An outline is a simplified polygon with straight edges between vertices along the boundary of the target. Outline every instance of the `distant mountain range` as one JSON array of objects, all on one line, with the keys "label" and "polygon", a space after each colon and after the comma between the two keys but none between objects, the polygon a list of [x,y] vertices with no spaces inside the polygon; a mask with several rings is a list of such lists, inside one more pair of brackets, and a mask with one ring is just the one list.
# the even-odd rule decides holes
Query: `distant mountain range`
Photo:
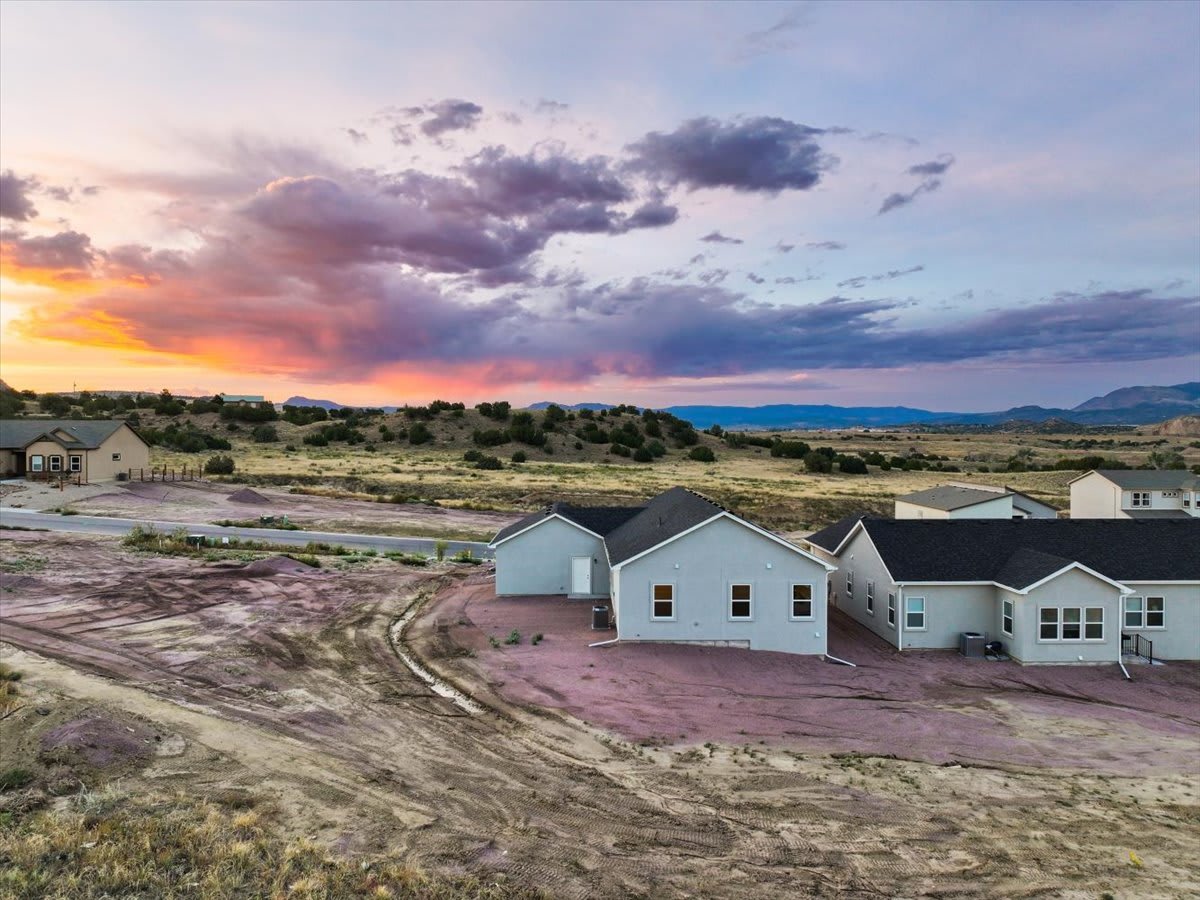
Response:
[{"label": "distant mountain range", "polygon": [[[857,407],[781,404],[750,407],[689,405],[665,407],[667,411],[702,428],[715,424],[728,429],[771,429],[873,427],[916,424],[995,425],[1011,422],[1039,423],[1054,420],[1083,425],[1144,425],[1180,416],[1200,414],[1200,381],[1167,386],[1137,386],[1121,388],[1068,409],[1021,406],[1002,411],[977,413],[941,412],[903,406]],[[346,408],[333,401],[294,396],[285,401],[286,405],[323,407],[328,410]],[[612,408],[611,404],[590,402],[574,404],[556,404],[568,410],[599,410]],[[538,401],[527,408],[538,410],[551,405],[553,401]],[[383,407],[392,412],[397,407]]]}]

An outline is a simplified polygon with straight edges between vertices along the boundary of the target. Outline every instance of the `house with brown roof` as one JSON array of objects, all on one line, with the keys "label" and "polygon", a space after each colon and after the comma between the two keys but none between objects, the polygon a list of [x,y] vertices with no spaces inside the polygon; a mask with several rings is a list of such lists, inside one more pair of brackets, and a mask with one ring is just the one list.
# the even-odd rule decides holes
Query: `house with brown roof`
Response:
[{"label": "house with brown roof", "polygon": [[111,480],[132,468],[149,467],[149,445],[123,420],[57,420],[24,418],[0,420],[0,474],[4,477],[55,477],[61,475],[78,476],[83,483]]}]

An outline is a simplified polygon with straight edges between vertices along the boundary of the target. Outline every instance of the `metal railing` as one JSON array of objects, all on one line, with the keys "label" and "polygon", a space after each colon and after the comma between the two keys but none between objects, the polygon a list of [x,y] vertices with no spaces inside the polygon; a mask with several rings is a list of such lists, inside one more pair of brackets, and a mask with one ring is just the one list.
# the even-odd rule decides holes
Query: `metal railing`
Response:
[{"label": "metal railing", "polygon": [[1137,656],[1145,659],[1152,664],[1154,660],[1153,651],[1153,642],[1139,633],[1133,634],[1122,634],[1122,654]]}]

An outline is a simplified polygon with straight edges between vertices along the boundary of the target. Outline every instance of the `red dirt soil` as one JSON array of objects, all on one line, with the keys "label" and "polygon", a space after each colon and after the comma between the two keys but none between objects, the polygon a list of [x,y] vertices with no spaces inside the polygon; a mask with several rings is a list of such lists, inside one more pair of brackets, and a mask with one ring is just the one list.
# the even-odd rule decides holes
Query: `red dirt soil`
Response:
[{"label": "red dirt soil", "polygon": [[[1138,769],[1191,770],[1200,744],[1200,667],[1192,663],[1133,667],[1127,683],[1117,667],[1026,667],[1015,663],[968,660],[951,651],[896,651],[841,614],[833,613],[830,652],[858,664],[854,669],[807,656],[716,647],[629,643],[593,649],[587,645],[616,635],[590,629],[591,604],[554,597],[495,598],[492,581],[479,577],[439,598],[438,613],[456,643],[475,651],[478,672],[506,698],[518,704],[553,707],[638,742],[683,746],[708,742],[789,746],[798,750],[888,755],[940,764],[960,762],[1009,766],[1064,767],[1120,773]],[[488,635],[502,641],[514,628],[523,636],[520,645],[489,646]],[[538,631],[545,636],[536,647],[529,640]]]}]

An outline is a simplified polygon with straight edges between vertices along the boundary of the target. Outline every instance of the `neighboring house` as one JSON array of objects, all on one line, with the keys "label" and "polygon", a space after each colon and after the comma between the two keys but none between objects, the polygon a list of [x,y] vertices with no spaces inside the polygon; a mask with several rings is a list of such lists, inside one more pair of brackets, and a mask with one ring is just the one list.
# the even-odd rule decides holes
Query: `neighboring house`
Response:
[{"label": "neighboring house", "polygon": [[5,477],[22,476],[43,477],[61,474],[77,475],[85,482],[110,480],[131,468],[149,467],[149,446],[126,422],[114,420],[69,420],[13,419],[0,421],[0,471]]},{"label": "neighboring house", "polygon": [[687,489],[675,487],[636,507],[578,507],[558,503],[502,529],[491,542],[496,558],[496,591],[498,595],[559,594],[582,598],[609,598],[618,640],[706,643],[807,654],[827,653],[826,580],[834,568],[816,556]]},{"label": "neighboring house", "polygon": [[1010,657],[1024,663],[1116,662],[1121,656],[1123,636],[1139,634],[1152,643],[1156,659],[1200,660],[1200,524],[1188,521],[955,520],[927,521],[850,517],[810,536],[803,543],[824,559],[838,566],[830,602],[899,649],[958,648],[962,632],[977,632],[1002,643]]},{"label": "neighboring house", "polygon": [[1120,519],[1186,518],[1200,516],[1200,477],[1186,470],[1093,470],[1072,480],[1070,484],[1071,519],[1093,519],[1097,518]]},{"label": "neighboring house", "polygon": [[1055,507],[1007,487],[950,483],[896,498],[894,515],[896,519],[997,519],[1056,518],[1058,511]]}]

